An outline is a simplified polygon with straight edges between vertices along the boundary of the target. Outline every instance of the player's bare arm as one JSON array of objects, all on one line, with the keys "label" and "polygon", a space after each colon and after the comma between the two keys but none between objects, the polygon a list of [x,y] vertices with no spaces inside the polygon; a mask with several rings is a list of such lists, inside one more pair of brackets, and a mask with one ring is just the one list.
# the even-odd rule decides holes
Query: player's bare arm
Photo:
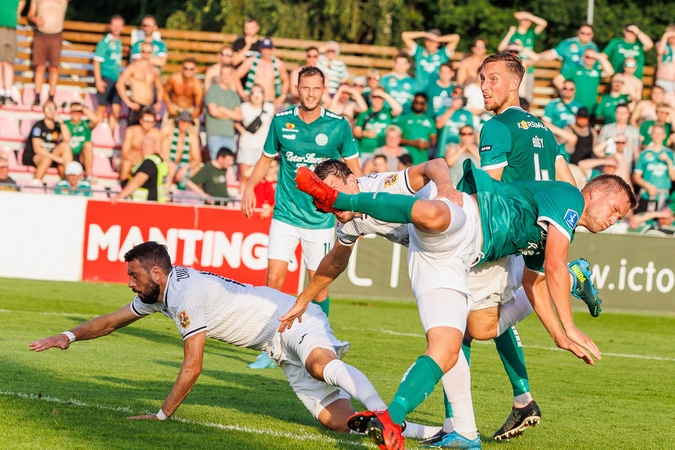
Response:
[{"label": "player's bare arm", "polygon": [[437,185],[438,194],[436,198],[445,198],[462,207],[463,199],[461,192],[454,188],[447,164],[443,159],[438,158],[413,166],[408,169],[408,175],[411,186],[416,192],[422,189],[429,181],[433,181]]},{"label": "player's bare arm", "polygon": [[291,309],[283,316],[278,319],[281,323],[277,331],[281,332],[291,328],[296,319],[301,322],[301,317],[306,310],[308,305],[319,293],[330,285],[347,267],[354,246],[346,246],[337,241],[330,252],[323,258],[313,276],[307,286],[299,296]]},{"label": "player's bare arm", "polygon": [[582,347],[569,340],[561,326],[552,303],[545,277],[541,276],[526,268],[523,274],[522,285],[532,305],[535,312],[545,328],[552,338],[557,347],[571,352],[590,365],[594,365],[593,357]]},{"label": "player's bare arm", "polygon": [[206,330],[187,338],[184,342],[184,360],[173,388],[164,402],[159,414],[141,415],[128,417],[129,420],[163,420],[171,416],[178,408],[191,390],[202,371],[202,365],[206,334]]},{"label": "player's bare arm", "polygon": [[569,339],[589,350],[596,359],[601,359],[601,353],[596,344],[577,328],[574,323],[570,299],[570,293],[571,289],[569,273],[567,266],[567,261],[569,242],[566,236],[553,225],[549,225],[548,230],[544,267],[549,292],[561,323]]},{"label": "player's bare arm", "polygon": [[274,158],[273,157],[269,157],[263,154],[256,164],[249,180],[247,181],[246,186],[242,195],[241,206],[241,210],[244,215],[249,218],[251,217],[256,206],[256,201],[254,189],[264,177],[268,170]]},{"label": "player's bare arm", "polygon": [[[75,340],[89,340],[108,335],[118,329],[126,326],[142,318],[133,314],[129,305],[126,305],[117,311],[97,317],[69,331],[75,336]],[[30,350],[40,352],[52,348],[68,349],[71,343],[70,338],[65,334],[60,334],[29,343]]]}]

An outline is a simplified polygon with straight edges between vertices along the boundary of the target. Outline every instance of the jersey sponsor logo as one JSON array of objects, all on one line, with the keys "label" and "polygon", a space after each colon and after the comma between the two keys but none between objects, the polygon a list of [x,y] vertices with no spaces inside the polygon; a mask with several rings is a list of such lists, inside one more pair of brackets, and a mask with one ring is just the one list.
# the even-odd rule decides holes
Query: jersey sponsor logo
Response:
[{"label": "jersey sponsor logo", "polygon": [[321,133],[317,135],[315,139],[316,144],[320,146],[325,146],[328,142],[328,137],[326,134],[322,133]]},{"label": "jersey sponsor logo", "polygon": [[521,120],[518,124],[518,128],[525,130],[529,129],[530,128],[537,128],[546,129],[545,125],[544,124],[540,122],[530,121]]},{"label": "jersey sponsor logo", "polygon": [[543,138],[537,137],[539,136],[534,136],[532,139],[532,143],[535,148],[544,148],[544,142]]},{"label": "jersey sponsor logo", "polygon": [[297,133],[300,131],[296,129],[296,125],[292,123],[286,123],[284,127],[282,129],[283,132],[288,132]]},{"label": "jersey sponsor logo", "polygon": [[568,209],[564,217],[565,223],[571,228],[575,228],[579,220],[579,215],[576,211],[569,209]]},{"label": "jersey sponsor logo", "polygon": [[179,324],[181,328],[186,329],[190,326],[190,319],[188,315],[185,310],[183,310],[177,315],[178,321],[179,319]]},{"label": "jersey sponsor logo", "polygon": [[286,160],[292,163],[296,163],[299,166],[303,165],[312,168],[327,159],[327,157],[317,157],[315,153],[309,153],[303,156],[301,155],[295,155],[291,150],[285,153]]},{"label": "jersey sponsor logo", "polygon": [[398,174],[394,174],[385,178],[384,183],[384,188],[386,188],[390,187],[394,185],[398,182]]},{"label": "jersey sponsor logo", "polygon": [[383,113],[378,116],[379,121],[380,120],[387,120],[388,117],[386,113]]},{"label": "jersey sponsor logo", "polygon": [[290,140],[294,140],[296,139],[296,135],[290,134],[283,134],[282,137],[283,138]]},{"label": "jersey sponsor logo", "polygon": [[295,124],[288,122],[285,125],[285,129],[289,129],[290,130],[295,128]]},{"label": "jersey sponsor logo", "polygon": [[492,145],[483,145],[485,146],[481,146],[479,151],[482,152],[486,151],[490,151],[492,149]]}]

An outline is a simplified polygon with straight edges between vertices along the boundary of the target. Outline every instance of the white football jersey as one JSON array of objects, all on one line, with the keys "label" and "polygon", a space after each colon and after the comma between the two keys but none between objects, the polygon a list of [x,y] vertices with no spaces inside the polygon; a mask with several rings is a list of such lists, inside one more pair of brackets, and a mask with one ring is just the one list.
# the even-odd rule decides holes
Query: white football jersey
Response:
[{"label": "white football jersey", "polygon": [[272,354],[277,353],[280,340],[278,329],[280,323],[277,319],[287,312],[295,302],[296,298],[266,287],[256,287],[210,273],[180,266],[174,266],[168,278],[164,294],[163,303],[146,304],[137,296],[130,306],[133,313],[138,316],[145,316],[157,311],[174,320],[179,331],[184,339],[205,330],[208,337],[217,339],[241,347],[267,351]]},{"label": "white football jersey", "polygon": [[[375,234],[384,237],[390,241],[403,245],[407,247],[409,243],[408,224],[382,222],[368,215],[364,214],[345,224],[339,223],[337,229],[337,237],[340,243],[346,246],[352,246],[360,236]],[[410,185],[407,170],[397,172],[373,173],[356,179],[361,192],[385,192],[393,194],[414,195],[423,199],[433,199],[437,194],[435,183],[429,182],[420,192],[415,192]]]}]

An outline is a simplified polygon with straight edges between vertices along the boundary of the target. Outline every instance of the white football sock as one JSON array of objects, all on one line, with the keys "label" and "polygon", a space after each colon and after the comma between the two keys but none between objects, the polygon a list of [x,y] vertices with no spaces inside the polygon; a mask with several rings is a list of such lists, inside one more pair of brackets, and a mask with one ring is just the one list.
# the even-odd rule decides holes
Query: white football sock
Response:
[{"label": "white football sock", "polygon": [[434,436],[437,432],[441,430],[441,427],[436,426],[434,427],[430,426],[426,426],[406,421],[406,427],[404,431],[403,429],[402,435],[407,438],[418,439],[426,439]]},{"label": "white football sock", "polygon": [[330,385],[339,387],[346,391],[351,397],[359,401],[369,410],[386,410],[387,406],[377,392],[372,384],[363,373],[354,367],[347,364],[340,360],[336,359],[326,364],[324,368],[323,375],[324,381]]},{"label": "white football sock", "polygon": [[445,393],[452,408],[454,423],[454,431],[469,439],[475,439],[477,436],[477,430],[471,396],[471,386],[469,366],[462,351],[460,351],[457,362],[454,367],[447,372],[441,379]]},{"label": "white football sock", "polygon": [[526,406],[533,400],[533,398],[530,392],[526,392],[526,393],[514,397],[514,406],[517,408],[522,408]]},{"label": "white football sock", "polygon": [[498,328],[497,330],[498,336],[508,329],[515,325],[533,312],[532,306],[523,288],[521,286],[515,293],[515,302],[504,304],[499,306],[499,311]]}]

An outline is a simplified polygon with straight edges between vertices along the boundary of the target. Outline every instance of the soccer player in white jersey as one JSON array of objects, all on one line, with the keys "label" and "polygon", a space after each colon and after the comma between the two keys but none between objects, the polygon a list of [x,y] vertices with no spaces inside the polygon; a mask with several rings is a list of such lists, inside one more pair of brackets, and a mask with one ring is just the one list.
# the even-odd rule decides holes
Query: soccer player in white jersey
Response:
[{"label": "soccer player in white jersey", "polygon": [[[368,379],[357,369],[341,361],[341,357],[349,350],[349,343],[339,341],[333,334],[326,316],[318,305],[311,305],[303,316],[302,324],[289,333],[280,334],[277,330],[279,317],[292,306],[295,298],[267,287],[257,287],[245,284],[210,273],[180,266],[173,266],[165,246],[151,241],[137,245],[124,255],[129,277],[129,286],[136,294],[134,301],[115,312],[95,318],[71,330],[30,343],[30,349],[38,352],[53,348],[67,349],[74,341],[89,340],[107,335],[148,315],[159,312],[174,320],[183,338],[185,357],[174,386],[157,414],[133,416],[128,419],[164,420],[172,416],[191,390],[201,372],[206,337],[213,338],[241,347],[265,351],[279,364],[298,397],[317,420],[331,430],[348,432],[347,418],[355,412],[350,402],[350,396],[370,408],[387,408]],[[410,423],[410,435],[430,436],[439,429]]]}]

